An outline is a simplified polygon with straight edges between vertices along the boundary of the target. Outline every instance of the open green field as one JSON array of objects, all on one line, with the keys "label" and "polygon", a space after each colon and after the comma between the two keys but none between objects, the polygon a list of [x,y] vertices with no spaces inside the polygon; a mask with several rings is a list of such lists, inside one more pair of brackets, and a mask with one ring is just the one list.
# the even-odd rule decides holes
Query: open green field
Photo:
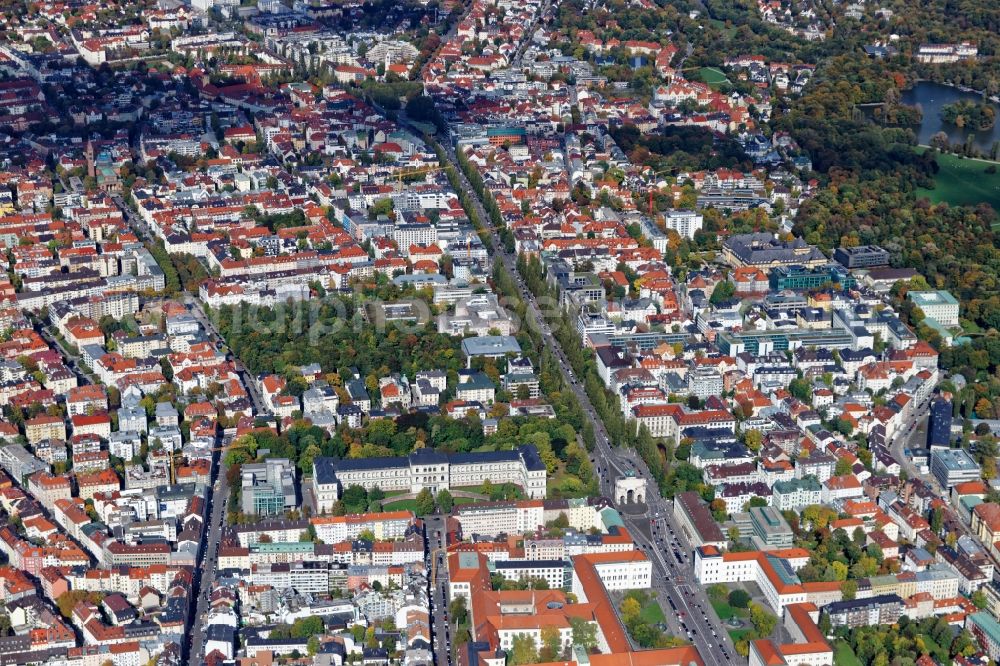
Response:
[{"label": "open green field", "polygon": [[643,620],[652,625],[656,625],[660,623],[665,623],[666,619],[661,607],[657,600],[654,598],[649,601],[642,609],[639,616]]},{"label": "open green field", "polygon": [[728,38],[732,38],[735,34],[738,29],[734,26],[727,28],[725,22],[717,19],[710,19],[709,22],[715,27],[722,31],[724,35]]},{"label": "open green field", "polygon": [[417,508],[417,503],[415,499],[407,499],[385,504],[383,506],[383,511],[404,511],[402,510],[416,512]]},{"label": "open green field", "polygon": [[[734,644],[740,640],[744,638],[750,634],[752,630],[748,628],[742,629],[728,630],[729,635]],[[838,666],[840,662],[837,662]]]},{"label": "open green field", "polygon": [[834,648],[835,652],[834,657],[834,663],[840,666],[863,666],[851,647],[847,642],[841,640],[836,642]]},{"label": "open green field", "polygon": [[931,656],[940,661],[946,661],[948,657],[948,650],[943,648],[935,642],[931,636],[927,634],[922,634],[918,637],[923,643],[925,651]]},{"label": "open green field", "polygon": [[[461,491],[486,495],[481,484],[476,486],[456,486],[451,488],[452,491]],[[513,495],[510,496],[506,499],[525,499],[526,497],[520,487],[512,486]],[[492,484],[493,488],[496,489],[499,484]],[[486,501],[484,500],[475,500],[478,501]]]},{"label": "open green field", "polygon": [[699,70],[700,78],[707,84],[713,87],[717,87],[730,84],[729,80],[721,70],[710,67],[704,67]]},{"label": "open green field", "polygon": [[[918,196],[925,196],[935,203],[946,202],[952,205],[977,205],[984,202],[992,205],[995,210],[1000,211],[1000,173],[986,174],[985,170],[992,164],[985,161],[961,158],[950,154],[937,154],[936,159],[940,169],[935,178],[935,187],[931,189],[920,188],[917,192]],[[1000,164],[993,164],[999,173]]]},{"label": "open green field", "polygon": [[410,119],[410,123],[421,131],[426,134],[433,135],[437,133],[437,128],[431,123],[421,122]]},{"label": "open green field", "polygon": [[736,609],[724,601],[718,601],[712,600],[710,603],[715,611],[722,621],[725,621],[735,616],[741,617],[745,617],[747,613],[744,609]]},{"label": "open green field", "polygon": [[[417,503],[415,499],[405,499],[392,502],[387,502],[383,504],[383,511],[394,511],[407,510],[416,513]],[[453,497],[455,506],[483,501],[477,499],[461,497]]]}]

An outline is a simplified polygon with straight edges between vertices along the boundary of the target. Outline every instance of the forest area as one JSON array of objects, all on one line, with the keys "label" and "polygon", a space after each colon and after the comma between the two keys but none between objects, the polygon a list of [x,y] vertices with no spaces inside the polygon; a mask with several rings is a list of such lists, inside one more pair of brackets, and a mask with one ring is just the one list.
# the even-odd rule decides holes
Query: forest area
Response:
[{"label": "forest area", "polygon": [[909,321],[919,335],[941,351],[940,365],[951,372],[961,374],[972,384],[967,390],[991,404],[1000,394],[1000,333],[1000,248],[996,231],[999,214],[989,205],[953,207],[945,203],[934,204],[917,192],[931,182],[937,167],[932,151],[917,151],[911,129],[876,125],[856,116],[856,105],[875,101],[894,103],[905,77],[885,63],[846,56],[832,59],[820,68],[813,83],[776,122],[776,129],[788,130],[812,156],[814,166],[824,177],[818,194],[803,204],[793,231],[829,253],[834,247],[877,244],[890,252],[892,266],[917,268],[931,287],[950,290],[962,303],[962,326],[970,341],[958,347],[946,347],[936,332],[922,324],[919,315]]},{"label": "forest area", "polygon": [[[504,450],[529,442],[535,445],[550,474],[550,495],[555,498],[588,496],[597,492],[596,478],[586,450],[593,443],[593,433],[571,391],[567,391],[557,363],[550,350],[541,347],[527,326],[516,334],[523,351],[535,363],[541,393],[553,407],[557,419],[507,417],[506,401],[512,397],[499,390],[496,403],[489,406],[489,416],[499,418],[497,432],[484,436],[481,419],[474,414],[461,418],[421,412],[404,414],[394,419],[374,419],[358,430],[342,426],[331,435],[302,421],[278,436],[267,429],[255,432],[238,450],[229,453],[228,465],[255,459],[259,448],[269,450],[268,455],[289,457],[307,474],[316,455],[352,458],[405,455],[423,446],[456,453]],[[318,362],[328,383],[336,389],[343,403],[350,400],[343,387],[357,372],[374,400],[378,399],[378,379],[397,372],[412,379],[418,371],[439,370],[446,372],[448,388],[441,401],[445,402],[454,396],[459,370],[466,366],[461,350],[461,338],[438,333],[433,318],[425,324],[407,328],[397,325],[374,326],[363,323],[365,299],[342,299],[330,296],[308,302],[290,303],[277,308],[223,307],[212,313],[227,344],[254,374],[276,373],[286,377],[288,394],[299,395],[308,387],[297,368]],[[499,386],[506,364],[504,359],[473,358],[470,365]],[[385,284],[370,292],[386,300],[420,296]],[[508,293],[513,287],[508,275],[497,273],[494,277],[498,290]]]}]

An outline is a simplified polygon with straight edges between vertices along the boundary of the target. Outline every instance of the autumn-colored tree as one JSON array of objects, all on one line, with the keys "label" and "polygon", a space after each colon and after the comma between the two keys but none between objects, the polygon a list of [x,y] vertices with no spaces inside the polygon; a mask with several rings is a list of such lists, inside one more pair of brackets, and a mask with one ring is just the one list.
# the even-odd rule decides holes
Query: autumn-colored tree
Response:
[{"label": "autumn-colored tree", "polygon": [[415,500],[416,504],[416,513],[421,516],[432,514],[434,512],[435,504],[434,497],[429,488],[423,488],[417,495]]},{"label": "autumn-colored tree", "polygon": [[710,508],[714,517],[718,520],[724,520],[727,514],[727,509],[725,501],[720,498],[715,498],[710,504]]},{"label": "autumn-colored tree", "polygon": [[849,571],[848,565],[839,561],[833,561],[830,566],[836,581],[846,581]]},{"label": "autumn-colored tree", "polygon": [[68,618],[72,615],[73,610],[80,601],[96,604],[100,604],[103,600],[105,595],[100,592],[81,590],[70,590],[59,596],[56,602],[56,605],[63,617]]},{"label": "autumn-colored tree", "polygon": [[754,633],[757,638],[765,638],[769,636],[774,629],[777,623],[777,618],[759,605],[754,603],[748,604],[750,620],[754,628]]},{"label": "autumn-colored tree", "polygon": [[518,634],[513,638],[509,662],[510,666],[523,666],[538,663],[539,657],[534,637],[530,635],[524,635]]},{"label": "autumn-colored tree", "polygon": [[637,600],[629,596],[628,598],[624,599],[621,605],[621,614],[623,622],[627,625],[631,623],[638,618],[641,612],[641,606]]},{"label": "autumn-colored tree", "polygon": [[539,651],[539,660],[543,662],[551,662],[557,659],[560,652],[561,643],[559,630],[555,626],[547,625],[541,628],[540,633],[542,647]]},{"label": "autumn-colored tree", "polygon": [[983,397],[978,400],[975,404],[975,413],[978,418],[987,419],[995,418],[992,402],[987,398]]},{"label": "autumn-colored tree", "polygon": [[761,431],[757,429],[749,429],[743,432],[743,442],[751,451],[756,452],[761,448],[763,441],[763,435]]}]

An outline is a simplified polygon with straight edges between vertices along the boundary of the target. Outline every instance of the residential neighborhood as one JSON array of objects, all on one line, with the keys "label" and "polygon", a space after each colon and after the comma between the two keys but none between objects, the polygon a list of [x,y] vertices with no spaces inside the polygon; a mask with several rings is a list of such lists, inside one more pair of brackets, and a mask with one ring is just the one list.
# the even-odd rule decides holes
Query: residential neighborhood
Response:
[{"label": "residential neighborhood", "polygon": [[[10,2],[0,11],[0,373],[0,664],[57,666],[346,666],[728,666],[986,666],[1000,661],[1000,370],[997,219],[987,184],[960,202],[947,200],[948,156],[988,183],[995,172],[996,36],[965,6],[949,29],[919,27],[898,2],[855,3],[608,0],[491,0],[331,3],[314,0],[142,0],[138,2]],[[926,82],[949,88],[948,113],[907,98]],[[951,127],[927,137],[922,122],[949,122],[972,132],[957,145]]]}]

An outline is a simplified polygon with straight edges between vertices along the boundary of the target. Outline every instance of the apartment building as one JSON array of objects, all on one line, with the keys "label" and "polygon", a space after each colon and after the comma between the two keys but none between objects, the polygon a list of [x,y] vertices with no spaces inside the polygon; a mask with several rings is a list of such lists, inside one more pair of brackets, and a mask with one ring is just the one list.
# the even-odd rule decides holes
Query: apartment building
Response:
[{"label": "apartment building", "polygon": [[65,421],[61,417],[47,414],[39,414],[39,415],[25,421],[25,435],[28,443],[32,445],[47,439],[56,440],[65,440],[67,434]]},{"label": "apartment building", "polygon": [[311,518],[310,523],[313,527],[318,538],[325,543],[333,544],[357,538],[360,533],[366,530],[370,530],[377,541],[402,538],[413,523],[415,517],[408,511],[394,511],[390,512],[363,514],[357,514],[341,516],[320,516]]},{"label": "apartment building", "polygon": [[979,612],[969,615],[966,619],[965,627],[973,634],[991,660],[1000,660],[1000,623],[990,614],[986,612]]},{"label": "apartment building", "polygon": [[526,560],[503,560],[494,562],[495,571],[507,580],[520,581],[531,579],[542,579],[547,582],[549,589],[561,589],[568,586],[570,574],[570,563],[565,559],[543,560]]},{"label": "apartment building", "polygon": [[545,524],[543,503],[540,499],[515,502],[499,502],[465,505],[458,508],[456,518],[461,526],[463,535],[467,538],[473,535],[492,537],[502,534],[522,534],[537,529]]},{"label": "apartment building", "polygon": [[14,443],[0,448],[0,466],[19,482],[29,476],[41,471],[49,472],[49,466],[34,456],[21,445]]},{"label": "apartment building", "polygon": [[664,215],[664,222],[667,229],[671,229],[677,232],[682,238],[693,239],[696,232],[702,229],[703,221],[703,216],[693,210],[669,210]]},{"label": "apartment building", "polygon": [[828,613],[833,627],[845,626],[849,628],[887,624],[893,624],[897,622],[904,608],[902,599],[896,594],[888,594],[859,599],[834,602],[824,607],[824,611]]},{"label": "apartment building", "polygon": [[777,481],[772,488],[772,505],[779,511],[799,511],[807,506],[821,503],[822,487],[815,477],[810,476],[799,479],[793,479],[786,481]]},{"label": "apartment building", "polygon": [[35,473],[28,478],[27,490],[43,505],[52,512],[56,501],[62,499],[69,500],[72,496],[72,485],[68,476],[54,476],[45,471]]}]

